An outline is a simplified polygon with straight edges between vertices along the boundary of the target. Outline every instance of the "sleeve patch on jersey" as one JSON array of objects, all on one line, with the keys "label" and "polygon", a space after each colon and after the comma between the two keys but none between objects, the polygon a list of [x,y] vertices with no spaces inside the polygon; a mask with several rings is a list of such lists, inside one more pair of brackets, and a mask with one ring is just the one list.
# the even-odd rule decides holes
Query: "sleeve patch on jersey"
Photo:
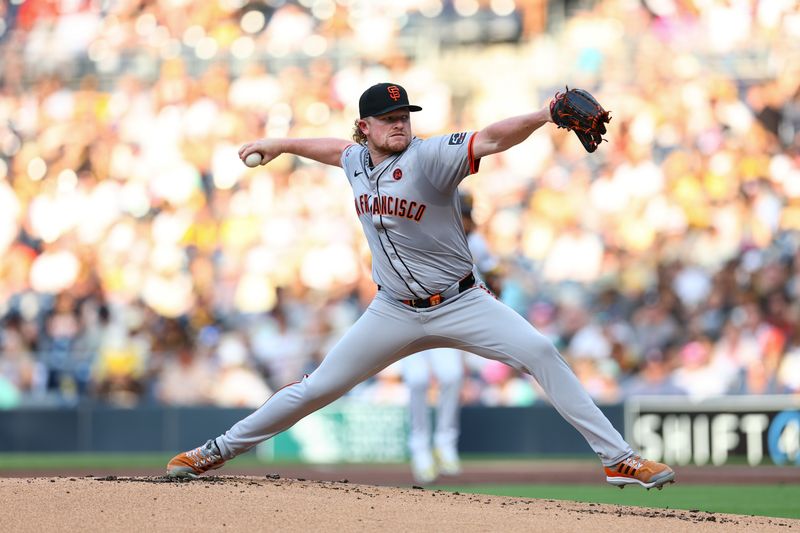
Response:
[{"label": "sleeve patch on jersey", "polygon": [[467,132],[462,132],[460,133],[455,133],[451,135],[448,144],[451,145],[458,145],[463,144],[467,134]]}]

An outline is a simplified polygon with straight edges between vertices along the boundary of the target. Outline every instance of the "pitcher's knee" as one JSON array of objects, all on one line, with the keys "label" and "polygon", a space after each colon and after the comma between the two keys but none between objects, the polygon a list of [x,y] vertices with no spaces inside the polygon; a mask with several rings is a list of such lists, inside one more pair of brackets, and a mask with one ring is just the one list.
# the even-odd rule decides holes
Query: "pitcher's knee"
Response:
[{"label": "pitcher's knee", "polygon": [[560,355],[554,344],[548,339],[542,335],[537,335],[528,340],[525,347],[526,349],[525,359],[541,362],[545,362],[554,360],[561,359]]},{"label": "pitcher's knee", "polygon": [[347,392],[348,388],[337,387],[335,384],[326,383],[322,383],[309,377],[302,382],[305,386],[303,393],[303,397],[304,401],[317,404],[327,404],[337,399]]}]

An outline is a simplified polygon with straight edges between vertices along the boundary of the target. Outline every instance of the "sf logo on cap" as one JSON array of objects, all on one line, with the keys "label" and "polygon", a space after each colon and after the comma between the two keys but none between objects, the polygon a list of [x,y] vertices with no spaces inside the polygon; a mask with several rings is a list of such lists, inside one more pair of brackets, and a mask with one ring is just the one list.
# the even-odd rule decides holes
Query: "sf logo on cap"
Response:
[{"label": "sf logo on cap", "polygon": [[387,88],[389,96],[394,100],[396,101],[400,99],[401,95],[399,88],[396,86],[392,85]]}]

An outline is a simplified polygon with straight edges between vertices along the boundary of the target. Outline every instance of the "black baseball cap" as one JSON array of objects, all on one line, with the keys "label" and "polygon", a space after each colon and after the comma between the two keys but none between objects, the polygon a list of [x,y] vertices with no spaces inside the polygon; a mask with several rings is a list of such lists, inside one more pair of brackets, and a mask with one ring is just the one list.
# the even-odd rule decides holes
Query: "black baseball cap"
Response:
[{"label": "black baseball cap", "polygon": [[403,87],[394,83],[379,83],[367,89],[360,97],[359,104],[360,118],[364,118],[379,115],[403,108],[407,108],[410,111],[422,111],[421,107],[409,104],[407,93]]}]

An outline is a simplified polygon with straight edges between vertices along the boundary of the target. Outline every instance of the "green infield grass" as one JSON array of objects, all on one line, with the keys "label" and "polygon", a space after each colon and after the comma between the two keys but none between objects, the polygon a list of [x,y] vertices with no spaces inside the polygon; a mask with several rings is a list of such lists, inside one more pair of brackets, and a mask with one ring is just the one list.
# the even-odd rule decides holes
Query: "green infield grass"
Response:
[{"label": "green infield grass", "polygon": [[800,519],[800,484],[786,485],[684,485],[671,484],[662,490],[645,490],[638,487],[628,487],[623,490],[610,486],[593,485],[497,485],[437,486],[432,488],[450,491],[542,499],[563,500],[672,509],[680,509],[746,515],[757,515]]}]

